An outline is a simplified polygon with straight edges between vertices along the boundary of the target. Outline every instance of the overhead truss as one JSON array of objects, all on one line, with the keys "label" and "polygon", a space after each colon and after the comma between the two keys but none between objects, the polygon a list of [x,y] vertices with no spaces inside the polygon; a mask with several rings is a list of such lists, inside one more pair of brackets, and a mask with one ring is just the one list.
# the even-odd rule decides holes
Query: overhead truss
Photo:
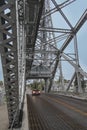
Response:
[{"label": "overhead truss", "polygon": [[[44,89],[49,92],[50,91],[58,68],[60,69],[60,80],[63,84],[62,65],[61,63],[62,59],[67,61],[67,62],[73,66],[74,70],[75,70],[69,83],[67,86],[68,91],[74,79],[77,83],[77,92],[79,87],[81,90],[81,81],[83,80],[83,76],[87,78],[87,74],[81,67],[79,63],[78,49],[77,42],[77,34],[81,27],[83,26],[87,19],[87,9],[85,10],[83,14],[80,18],[75,26],[73,26],[62,10],[64,8],[69,5],[74,3],[77,0],[65,0],[67,1],[60,3],[62,4],[58,4],[57,0],[4,0],[0,0],[0,52],[1,54],[3,71],[5,88],[6,91],[7,103],[9,122],[9,126],[10,128],[15,127],[19,127],[20,123],[19,123],[21,111],[23,107],[24,98],[25,92],[25,81],[28,79],[41,78],[45,79],[45,83],[47,87],[47,88]],[[52,15],[58,12],[61,15],[68,27],[69,28],[65,28],[55,27],[53,25],[53,20]],[[74,55],[72,58],[71,54],[67,54],[66,55],[65,50],[72,40],[73,40],[74,48]],[[59,43],[62,42],[62,44],[60,48],[59,49],[58,43]],[[52,9],[51,5],[53,5]]]},{"label": "overhead truss", "polygon": [[[80,78],[81,76],[79,75],[84,75],[82,76],[86,77],[86,74],[82,69],[79,64],[78,50],[76,36],[81,27],[83,26],[87,19],[87,9],[85,10],[83,14],[80,18],[75,26],[72,25],[69,20],[66,16],[62,10],[62,8],[63,8],[71,4],[77,0],[67,0],[64,2],[60,4],[58,4],[56,0],[51,0],[51,4],[50,3],[50,1],[46,0],[45,1],[44,6],[40,23],[38,31],[37,39],[35,45],[34,53],[29,52],[32,56],[31,59],[33,59],[32,66],[34,65],[38,65],[37,66],[41,64],[49,68],[51,75],[49,79],[49,83],[48,92],[49,92],[53,83],[54,78],[58,68],[58,66],[61,64],[59,63],[62,57],[69,63],[71,64],[71,60],[73,60],[72,63],[72,65],[75,69],[76,74],[74,78],[74,80],[76,76],[78,80],[78,84],[79,88],[81,87]],[[52,15],[56,13],[55,12],[61,13],[60,14],[64,20],[68,27],[69,28],[54,28],[53,26]],[[63,53],[67,47],[74,38],[74,49],[75,47],[74,53],[75,57],[71,59],[68,60]],[[62,40],[62,45],[59,49],[58,45]],[[53,2],[54,7],[52,9],[51,6],[50,6]],[[68,58],[72,57],[69,55],[67,55]]]}]

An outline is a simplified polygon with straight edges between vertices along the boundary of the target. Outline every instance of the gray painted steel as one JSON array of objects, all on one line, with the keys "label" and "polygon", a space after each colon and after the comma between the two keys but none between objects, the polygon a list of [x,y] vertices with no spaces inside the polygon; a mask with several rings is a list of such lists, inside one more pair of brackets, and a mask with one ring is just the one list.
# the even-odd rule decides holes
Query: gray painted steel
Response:
[{"label": "gray painted steel", "polygon": [[[73,75],[68,85],[67,91],[68,89],[69,91],[70,85],[71,85],[73,81],[77,80],[77,90],[81,89],[81,80],[82,82],[85,76],[87,79],[87,73],[83,71],[79,64],[79,60],[77,43],[77,39],[76,35],[80,29],[84,24],[87,20],[87,9],[85,10],[83,14],[80,18],[74,28],[62,10],[62,8],[63,8],[76,1],[74,0],[70,0],[72,1],[67,0],[61,4],[57,4],[56,0],[51,0],[52,4],[53,2],[54,7],[51,9],[49,0],[0,0],[0,50],[2,62],[5,89],[6,91],[7,103],[9,122],[9,127],[17,127],[21,124],[19,122],[20,119],[21,111],[23,108],[24,99],[25,91],[25,81],[28,79],[41,78],[45,79],[46,86],[48,87],[44,89],[49,92],[53,83],[55,76],[56,73],[58,68],[60,69],[61,83],[63,86],[63,80],[62,65],[60,65],[63,57],[64,61],[65,60],[74,67],[75,70]],[[56,12],[58,12],[62,17],[69,27],[71,29],[57,28],[59,27],[54,28],[53,25],[52,17],[51,15]],[[64,51],[73,39],[74,39],[74,58],[69,55],[70,54],[65,54]],[[57,47],[57,42],[64,40],[65,38],[65,40],[60,48]],[[79,90],[82,91],[84,90]]]}]

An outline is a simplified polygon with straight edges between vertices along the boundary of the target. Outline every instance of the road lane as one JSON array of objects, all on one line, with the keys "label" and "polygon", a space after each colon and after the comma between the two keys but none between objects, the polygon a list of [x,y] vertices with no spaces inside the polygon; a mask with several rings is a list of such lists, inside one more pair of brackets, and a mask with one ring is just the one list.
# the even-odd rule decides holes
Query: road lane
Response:
[{"label": "road lane", "polygon": [[[84,106],[83,103],[87,109],[87,105],[86,101],[81,101],[77,100],[70,98],[72,99],[62,96],[55,95],[49,94],[43,94],[39,96],[29,96],[29,97],[33,104],[34,109],[35,108],[41,119],[48,128],[48,129],[53,130],[87,130],[87,111],[85,108],[84,110]],[[83,106],[83,107],[81,106],[82,104]],[[80,107],[77,107],[78,106]]]},{"label": "road lane", "polygon": [[[46,100],[56,107],[56,108],[61,110],[62,111],[71,118],[75,121],[83,126],[85,126],[87,129],[87,100],[81,100],[77,99],[64,96],[49,94],[45,95],[43,95],[42,98],[46,99]],[[48,97],[52,98],[53,99],[53,102],[51,99],[50,101]],[[59,105],[58,101],[61,101]],[[54,101],[55,100],[57,100],[57,102]]]},{"label": "road lane", "polygon": [[[75,107],[74,108],[74,104],[73,106],[68,103],[66,103],[62,100],[60,99],[56,99],[52,97],[48,96],[47,97],[47,98],[53,101],[62,105],[64,106],[62,107],[66,107],[70,109],[83,115],[83,116],[87,116],[87,112],[85,112]],[[81,103],[80,105],[82,106]]]}]

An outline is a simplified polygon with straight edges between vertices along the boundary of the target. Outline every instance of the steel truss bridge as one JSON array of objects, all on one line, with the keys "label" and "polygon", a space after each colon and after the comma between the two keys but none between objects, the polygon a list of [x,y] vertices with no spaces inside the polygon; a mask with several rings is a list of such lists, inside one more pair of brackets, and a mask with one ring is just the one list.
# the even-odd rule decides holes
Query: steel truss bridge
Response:
[{"label": "steel truss bridge", "polygon": [[[57,0],[4,0],[0,0],[0,50],[2,62],[3,74],[4,78],[4,82],[6,93],[9,122],[9,126],[10,128],[15,127],[15,128],[20,126],[20,120],[22,115],[22,111],[24,102],[24,98],[26,87],[26,80],[29,79],[45,79],[46,84],[47,88],[46,87],[46,92],[49,92],[53,83],[54,78],[57,71],[59,68],[60,74],[60,80],[62,85],[63,85],[62,62],[60,61],[64,60],[66,61],[73,66],[74,70],[71,80],[70,80],[68,85],[66,91],[68,91],[73,81],[76,81],[76,92],[80,92],[83,91],[81,86],[81,82],[86,78],[87,78],[87,73],[80,67],[79,60],[78,51],[77,38],[77,34],[81,28],[87,20],[87,9],[85,10],[80,18],[77,22],[75,26],[72,25],[62,10],[62,9],[75,3],[77,1],[75,0],[66,0],[60,4],[58,4]],[[53,26],[53,20],[52,15],[56,14],[54,13],[59,13],[64,20],[68,27],[64,28],[60,28],[56,27]],[[64,52],[64,51],[67,47],[73,40],[74,49],[73,56],[70,54]],[[58,47],[58,43],[62,42],[60,43],[62,43],[60,48]],[[53,5],[52,7],[50,6]]]}]

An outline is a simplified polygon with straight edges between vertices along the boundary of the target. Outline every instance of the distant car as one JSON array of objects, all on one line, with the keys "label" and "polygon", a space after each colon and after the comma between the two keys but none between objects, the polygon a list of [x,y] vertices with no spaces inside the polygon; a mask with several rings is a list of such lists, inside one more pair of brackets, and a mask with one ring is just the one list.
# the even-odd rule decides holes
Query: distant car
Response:
[{"label": "distant car", "polygon": [[32,91],[32,95],[40,95],[40,90],[35,89],[33,90]]}]

